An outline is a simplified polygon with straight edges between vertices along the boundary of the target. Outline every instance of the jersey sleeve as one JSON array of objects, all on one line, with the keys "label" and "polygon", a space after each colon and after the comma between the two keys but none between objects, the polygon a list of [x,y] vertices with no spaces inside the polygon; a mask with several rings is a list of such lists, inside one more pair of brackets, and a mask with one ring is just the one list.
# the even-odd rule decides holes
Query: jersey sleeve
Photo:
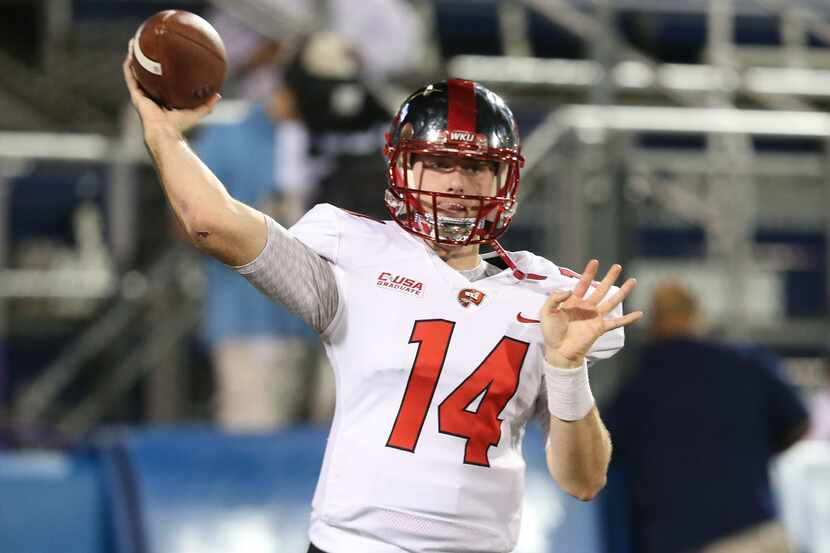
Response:
[{"label": "jersey sleeve", "polygon": [[319,255],[347,273],[377,263],[378,259],[389,254],[390,243],[387,222],[327,204],[318,204],[291,228],[291,233]]},{"label": "jersey sleeve", "polygon": [[328,262],[311,248],[296,238],[270,217],[266,216],[267,242],[262,252],[251,263],[234,268],[265,295],[281,304],[316,330],[324,334],[334,320],[341,307],[342,297],[333,268]]},{"label": "jersey sleeve", "polygon": [[329,204],[318,204],[310,210],[290,229],[290,233],[301,242],[307,246],[321,257],[336,265],[339,261],[341,234],[340,230],[343,211]]}]

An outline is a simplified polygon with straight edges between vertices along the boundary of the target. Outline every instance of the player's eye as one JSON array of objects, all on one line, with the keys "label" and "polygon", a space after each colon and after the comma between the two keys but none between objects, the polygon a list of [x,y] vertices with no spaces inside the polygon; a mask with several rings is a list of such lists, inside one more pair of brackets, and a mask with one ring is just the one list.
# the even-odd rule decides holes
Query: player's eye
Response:
[{"label": "player's eye", "polygon": [[453,170],[455,166],[455,161],[449,158],[435,157],[428,157],[423,159],[424,166],[428,169],[443,172],[448,172]]},{"label": "player's eye", "polygon": [[462,169],[468,174],[475,176],[486,174],[492,171],[492,166],[490,162],[484,161],[468,161],[462,165]]},{"label": "player's eye", "polygon": [[490,173],[494,171],[493,164],[488,161],[481,160],[461,159],[449,157],[435,156],[423,156],[416,159],[422,162],[424,168],[430,170],[444,173],[448,173],[458,169],[468,176],[478,177]]}]

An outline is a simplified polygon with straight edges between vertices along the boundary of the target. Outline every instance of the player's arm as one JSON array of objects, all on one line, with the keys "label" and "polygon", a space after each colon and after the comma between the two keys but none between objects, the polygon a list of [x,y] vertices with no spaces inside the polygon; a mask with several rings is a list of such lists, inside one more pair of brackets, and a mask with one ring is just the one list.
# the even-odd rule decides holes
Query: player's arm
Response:
[{"label": "player's arm", "polygon": [[587,266],[575,288],[571,291],[551,294],[541,313],[545,352],[545,380],[550,419],[547,459],[549,471],[563,490],[582,500],[592,499],[605,485],[611,453],[611,442],[607,431],[599,416],[588,381],[587,355],[594,343],[605,333],[634,322],[642,316],[642,312],[636,311],[620,317],[606,319],[605,316],[618,306],[636,285],[636,281],[629,279],[611,297],[605,298],[621,271],[619,264],[612,267],[590,296],[586,297],[599,263],[593,259]]},{"label": "player's arm", "polygon": [[131,71],[128,55],[123,64],[124,77],[134,106],[141,117],[145,141],[150,152],[168,201],[191,241],[201,250],[227,264],[237,266],[250,262],[261,252],[268,238],[264,214],[232,198],[221,182],[195,154],[184,139],[183,134],[210,113],[220,97],[216,95],[204,105],[192,110],[167,110],[161,108],[141,91]]},{"label": "player's arm", "polygon": [[236,268],[264,294],[280,303],[319,332],[325,331],[336,315],[339,297],[335,276],[327,262],[272,219],[260,212],[232,198],[220,181],[190,148],[182,134],[211,112],[219,98],[216,94],[206,105],[193,110],[164,110],[143,94],[131,72],[128,55],[123,64],[124,77],[130,92],[131,100],[142,120],[145,138],[170,205],[192,242],[203,251],[223,262]]},{"label": "player's arm", "polygon": [[605,486],[612,448],[609,435],[599,415],[597,408],[594,405],[586,416],[574,421],[563,420],[551,415],[546,452],[548,470],[562,490],[583,501],[590,500]]}]

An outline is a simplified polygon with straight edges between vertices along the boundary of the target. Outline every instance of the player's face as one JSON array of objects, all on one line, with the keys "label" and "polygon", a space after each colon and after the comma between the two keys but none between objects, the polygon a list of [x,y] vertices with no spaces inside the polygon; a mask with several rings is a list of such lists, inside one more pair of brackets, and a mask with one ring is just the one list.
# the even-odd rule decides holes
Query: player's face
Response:
[{"label": "player's face", "polygon": [[[421,154],[413,154],[412,163],[412,174],[413,178],[410,182],[410,187],[421,191],[480,196],[492,196],[496,194],[497,186],[497,168],[495,162],[483,160],[457,157]],[[448,215],[459,217],[468,217],[480,206],[476,199],[437,198],[438,210]],[[424,196],[420,199],[428,211],[432,206],[432,197]]]}]

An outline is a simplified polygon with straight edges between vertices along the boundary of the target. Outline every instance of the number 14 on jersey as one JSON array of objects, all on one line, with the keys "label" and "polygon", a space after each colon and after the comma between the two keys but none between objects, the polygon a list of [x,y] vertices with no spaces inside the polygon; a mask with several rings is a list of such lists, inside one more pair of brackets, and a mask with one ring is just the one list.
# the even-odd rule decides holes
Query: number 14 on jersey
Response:
[{"label": "number 14 on jersey", "polygon": [[[439,433],[455,436],[466,440],[463,463],[489,467],[488,450],[500,442],[502,420],[498,416],[516,392],[523,363],[529,347],[528,343],[504,336],[495,346],[475,370],[452,391],[438,406]],[[435,319],[415,321],[409,343],[418,343],[418,349],[400,407],[386,446],[414,453],[446,359],[455,325],[452,321]],[[478,396],[482,396],[476,410],[470,410],[471,405]]]}]

